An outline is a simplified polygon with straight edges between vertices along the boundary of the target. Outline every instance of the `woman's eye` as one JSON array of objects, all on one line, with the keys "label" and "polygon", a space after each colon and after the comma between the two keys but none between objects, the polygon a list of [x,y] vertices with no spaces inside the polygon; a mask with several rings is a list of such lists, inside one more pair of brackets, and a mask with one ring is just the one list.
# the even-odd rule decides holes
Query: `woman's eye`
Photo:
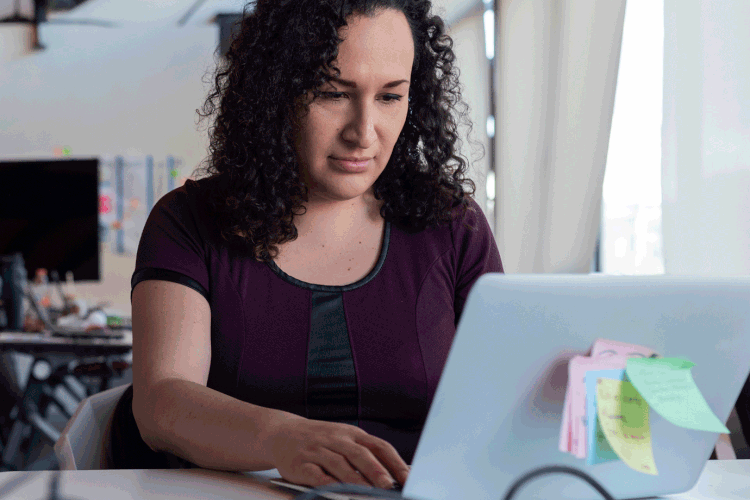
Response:
[{"label": "woman's eye", "polygon": [[[322,92],[321,95],[326,99],[334,100],[338,100],[345,97],[349,97],[346,93],[340,92]],[[391,94],[387,94],[381,97],[384,103],[389,104],[397,102],[401,100],[403,96]]]},{"label": "woman's eye", "polygon": [[400,101],[402,98],[402,96],[390,94],[388,94],[383,96],[384,102],[389,103],[394,103]]},{"label": "woman's eye", "polygon": [[342,98],[345,94],[341,92],[322,92],[323,97],[327,99],[331,99],[336,100]]}]

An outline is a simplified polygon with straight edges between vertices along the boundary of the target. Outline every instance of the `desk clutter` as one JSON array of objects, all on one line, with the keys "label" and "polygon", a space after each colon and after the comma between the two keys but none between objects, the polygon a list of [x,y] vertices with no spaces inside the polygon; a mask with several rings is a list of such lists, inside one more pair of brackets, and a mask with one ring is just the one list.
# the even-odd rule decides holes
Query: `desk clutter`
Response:
[{"label": "desk clutter", "polygon": [[571,454],[591,465],[620,460],[636,471],[651,475],[658,475],[658,467],[653,458],[651,427],[649,423],[650,411],[654,411],[673,425],[695,430],[729,434],[728,430],[712,411],[695,383],[690,369],[695,365],[690,360],[674,357],[663,357],[647,347],[609,340],[599,339],[594,342],[589,356],[575,356],[568,362],[568,377],[559,442],[560,451]]},{"label": "desk clutter", "polygon": [[[63,283],[55,270],[48,272],[45,268],[36,269],[33,281],[27,281],[23,257],[19,252],[11,256],[3,256],[3,272],[0,277],[0,331],[51,332],[53,335],[76,338],[96,337],[101,338],[122,338],[122,330],[131,328],[130,319],[118,315],[108,314],[103,309],[109,305],[105,302],[90,304],[84,299],[77,296],[73,273],[68,271]],[[52,300],[56,294],[58,300]]]},{"label": "desk clutter", "polygon": [[131,322],[129,318],[105,313],[106,303],[91,304],[77,296],[73,276],[69,272],[62,283],[57,273],[38,268],[32,281],[27,281],[22,257],[20,253],[2,261],[8,263],[0,277],[1,302],[0,327],[0,352],[31,356],[28,372],[15,374],[17,381],[8,386],[19,386],[7,393],[11,400],[2,402],[0,409],[0,447],[1,453],[0,470],[23,470],[28,467],[30,454],[42,442],[53,445],[60,436],[59,429],[50,422],[51,410],[67,419],[71,417],[70,401],[77,404],[87,397],[110,388],[112,380],[120,377],[132,366],[127,354],[132,350]]},{"label": "desk clutter", "polygon": [[[109,337],[119,338],[123,335],[109,326],[123,323],[121,317],[108,317],[104,310],[108,303],[100,303],[93,305],[89,305],[86,300],[77,297],[73,277],[71,272],[66,273],[66,280],[63,284],[54,270],[51,274],[52,283],[48,280],[47,269],[37,269],[34,281],[23,291],[29,306],[25,311],[23,330],[37,332],[47,329],[58,335],[82,337],[88,336]],[[52,298],[54,288],[60,300],[54,305]]]}]

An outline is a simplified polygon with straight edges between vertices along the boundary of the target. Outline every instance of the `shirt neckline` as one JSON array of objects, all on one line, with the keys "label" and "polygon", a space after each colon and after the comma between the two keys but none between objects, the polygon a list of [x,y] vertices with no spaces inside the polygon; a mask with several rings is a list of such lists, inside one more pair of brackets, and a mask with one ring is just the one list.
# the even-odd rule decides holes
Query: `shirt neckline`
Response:
[{"label": "shirt neckline", "polygon": [[370,282],[378,273],[382,267],[386,259],[389,245],[391,226],[390,221],[385,221],[385,225],[382,248],[377,262],[373,269],[363,278],[353,283],[345,285],[323,285],[310,283],[300,280],[289,275],[279,268],[277,264],[272,260],[267,264],[273,272],[285,281],[302,288],[314,291],[333,292],[343,292],[353,290],[362,286]]}]

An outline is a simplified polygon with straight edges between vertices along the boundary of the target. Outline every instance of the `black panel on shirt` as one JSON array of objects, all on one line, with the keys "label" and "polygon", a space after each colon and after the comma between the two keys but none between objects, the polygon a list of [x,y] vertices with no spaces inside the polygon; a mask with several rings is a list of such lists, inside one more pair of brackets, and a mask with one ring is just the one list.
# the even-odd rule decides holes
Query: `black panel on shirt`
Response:
[{"label": "black panel on shirt", "polygon": [[181,273],[169,270],[158,268],[144,268],[134,273],[131,282],[131,302],[132,300],[132,291],[139,282],[149,280],[157,280],[174,282],[186,286],[195,290],[201,294],[206,300],[210,302],[208,293],[202,285],[195,280]]},{"label": "black panel on shirt", "polygon": [[356,426],[358,417],[358,398],[356,377],[341,293],[332,292],[312,291],[311,319],[308,346],[307,377],[307,401],[308,419],[345,421]]},{"label": "black panel on shirt", "polygon": [[268,264],[272,271],[284,280],[294,285],[311,291],[311,320],[308,340],[307,383],[306,390],[307,418],[332,421],[359,426],[358,413],[358,387],[346,320],[343,307],[343,292],[354,290],[370,282],[381,271],[388,253],[392,223],[385,221],[383,241],[378,261],[368,275],[357,282],[341,286],[332,286],[306,283],[287,274],[271,260]]}]

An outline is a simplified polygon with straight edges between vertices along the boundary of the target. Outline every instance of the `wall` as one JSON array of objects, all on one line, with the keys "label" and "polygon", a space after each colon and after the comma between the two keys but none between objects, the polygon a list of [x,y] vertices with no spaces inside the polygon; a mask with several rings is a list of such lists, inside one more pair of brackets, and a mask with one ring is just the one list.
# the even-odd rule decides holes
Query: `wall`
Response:
[{"label": "wall", "polygon": [[750,34],[747,27],[750,22],[750,4],[744,0],[687,2],[665,0],[664,99],[662,146],[663,229],[665,269],[668,274],[684,274],[722,276],[750,274]]},{"label": "wall", "polygon": [[207,89],[202,80],[214,67],[212,54],[218,40],[217,27],[209,26],[170,29],[161,25],[136,25],[114,29],[99,27],[49,25],[42,28],[41,35],[48,49],[5,62],[0,73],[0,104],[4,112],[0,125],[0,149],[3,157],[50,157],[57,146],[68,146],[73,156],[89,157],[110,154],[154,155],[159,156],[170,154],[183,158],[187,165],[198,165],[205,153],[205,135],[197,129],[195,109],[201,105]]},{"label": "wall", "polygon": [[[206,134],[196,126],[196,110],[202,103],[208,89],[205,79],[215,66],[213,53],[218,43],[218,27],[206,22],[212,15],[204,12],[201,22],[178,28],[174,17],[182,14],[176,1],[173,9],[162,9],[157,13],[171,16],[148,20],[135,17],[131,8],[125,22],[115,27],[92,25],[45,24],[40,27],[40,39],[47,49],[30,52],[30,29],[24,25],[0,25],[0,158],[27,158],[52,157],[54,148],[69,146],[73,156],[86,157],[118,154],[138,156],[150,154],[157,158],[172,155],[182,160],[186,170],[192,170],[203,159],[206,149]],[[101,255],[102,281],[77,285],[78,294],[92,304],[108,302],[110,311],[130,315],[130,277],[134,268],[134,255],[116,255],[103,245]],[[6,379],[14,379],[15,390],[24,386],[30,363],[29,356],[4,356],[3,363]],[[117,1],[89,1],[69,15],[108,20],[108,16],[121,19],[121,13],[111,11]],[[130,9],[135,3],[119,2]],[[93,12],[100,5],[105,12]],[[151,2],[138,2],[144,8]]]},{"label": "wall", "polygon": [[[55,147],[68,146],[75,158],[120,154],[137,156],[151,154],[158,158],[170,154],[183,160],[184,171],[191,172],[206,155],[206,134],[196,123],[196,110],[202,103],[208,89],[206,78],[215,67],[213,52],[218,42],[218,28],[212,24],[179,28],[161,23],[138,23],[116,28],[105,28],[96,26],[48,25],[42,27],[40,35],[47,48],[39,52],[26,52],[18,37],[26,35],[23,29],[12,25],[0,26],[3,59],[0,63],[0,153],[2,158],[29,158],[52,157]],[[101,301],[110,302],[115,310],[130,314],[129,282],[134,266],[134,255],[116,255],[103,245],[102,262],[103,280],[99,283],[78,285],[79,294],[94,303]],[[13,50],[8,50],[16,36]]]}]

